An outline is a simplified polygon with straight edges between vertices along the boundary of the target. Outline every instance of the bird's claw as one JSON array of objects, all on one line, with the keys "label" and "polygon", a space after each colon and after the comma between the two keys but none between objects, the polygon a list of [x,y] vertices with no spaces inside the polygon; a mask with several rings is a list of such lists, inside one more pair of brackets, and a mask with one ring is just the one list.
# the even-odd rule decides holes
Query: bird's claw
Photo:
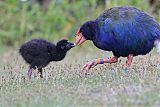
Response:
[{"label": "bird's claw", "polygon": [[97,65],[97,61],[95,60],[93,60],[88,62],[82,67],[81,71],[83,72],[84,71],[88,71],[89,70]]}]

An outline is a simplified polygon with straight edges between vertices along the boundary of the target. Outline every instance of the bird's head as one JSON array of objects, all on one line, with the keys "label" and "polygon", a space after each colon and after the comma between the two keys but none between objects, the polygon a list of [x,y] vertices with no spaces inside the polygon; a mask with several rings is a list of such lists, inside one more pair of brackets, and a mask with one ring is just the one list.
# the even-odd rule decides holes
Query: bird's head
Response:
[{"label": "bird's head", "polygon": [[96,21],[94,20],[92,21],[88,21],[83,24],[78,30],[76,34],[76,45],[80,45],[86,41],[87,40],[92,40],[94,35],[95,35],[95,33]]},{"label": "bird's head", "polygon": [[71,42],[67,40],[63,39],[64,40],[59,40],[61,41],[57,42],[56,48],[57,46],[57,50],[62,52],[66,52],[75,46],[75,43]]}]

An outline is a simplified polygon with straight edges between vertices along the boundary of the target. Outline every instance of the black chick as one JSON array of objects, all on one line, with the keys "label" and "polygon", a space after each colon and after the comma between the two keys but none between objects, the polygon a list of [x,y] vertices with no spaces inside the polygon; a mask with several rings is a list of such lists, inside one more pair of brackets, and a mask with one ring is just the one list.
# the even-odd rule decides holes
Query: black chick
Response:
[{"label": "black chick", "polygon": [[56,45],[43,39],[34,39],[30,41],[29,41],[26,43],[22,44],[19,50],[20,53],[24,60],[30,65],[29,67],[28,74],[27,72],[29,79],[31,79],[32,71],[32,69],[35,69],[37,67],[40,74],[40,77],[43,78],[42,72],[42,68],[48,65],[50,63],[48,62],[55,61],[61,61],[66,55],[67,51],[71,49],[71,48],[75,46],[75,44],[64,39],[59,41]]}]

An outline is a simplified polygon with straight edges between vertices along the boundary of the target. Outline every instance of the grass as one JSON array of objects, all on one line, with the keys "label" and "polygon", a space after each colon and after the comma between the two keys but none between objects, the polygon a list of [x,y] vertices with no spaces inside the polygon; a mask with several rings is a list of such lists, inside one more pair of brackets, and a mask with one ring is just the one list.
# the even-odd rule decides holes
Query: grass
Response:
[{"label": "grass", "polygon": [[[24,41],[39,37],[47,39],[51,41],[62,38],[66,38],[72,40],[74,39],[75,33],[79,26],[86,21],[94,19],[105,9],[100,6],[96,7],[96,0],[78,0],[69,4],[69,0],[57,0],[53,1],[46,12],[40,10],[39,4],[35,4],[30,11],[28,10],[29,2],[22,3],[18,0],[6,0],[4,1],[0,1],[0,14],[1,12],[0,29],[0,107],[107,107],[144,107],[149,106],[156,107],[160,106],[160,63],[159,56],[153,52],[145,56],[139,56],[135,58],[131,67],[127,69],[123,69],[121,65],[125,62],[125,58],[120,58],[121,61],[115,64],[111,64],[99,65],[90,70],[90,74],[85,76],[80,77],[79,74],[81,67],[89,60],[101,57],[111,56],[111,53],[100,52],[97,48],[76,48],[71,50],[63,61],[54,63],[55,62],[50,63],[44,70],[45,79],[41,79],[35,70],[31,81],[27,80],[26,77],[28,66],[27,65],[18,53],[17,49],[10,48],[9,46],[19,47],[19,44],[23,43]],[[106,9],[114,6],[129,5],[135,6],[148,12],[150,11],[150,7],[146,0],[107,0]],[[159,14],[155,17],[160,22]],[[87,47],[91,45],[84,45]]]},{"label": "grass", "polygon": [[95,58],[102,57],[111,56],[111,53],[107,52],[102,52],[94,48],[90,48],[87,50],[83,50],[80,48],[76,48],[71,50],[63,61],[50,63],[44,70],[44,79],[40,79],[36,71],[35,70],[33,76],[30,81],[26,79],[27,75],[26,75],[28,67],[27,65],[15,49],[10,49],[6,52],[0,55],[1,60],[0,69],[0,107],[50,107],[114,107],[147,107],[149,106],[156,107],[160,106],[160,63],[159,56],[153,52],[147,55],[135,57],[132,66],[126,70],[122,68],[122,64],[125,62],[125,58],[120,58],[121,61],[115,64],[111,64],[99,65],[92,69],[91,69],[89,74],[85,76],[79,76],[79,73],[82,66],[88,61]]}]

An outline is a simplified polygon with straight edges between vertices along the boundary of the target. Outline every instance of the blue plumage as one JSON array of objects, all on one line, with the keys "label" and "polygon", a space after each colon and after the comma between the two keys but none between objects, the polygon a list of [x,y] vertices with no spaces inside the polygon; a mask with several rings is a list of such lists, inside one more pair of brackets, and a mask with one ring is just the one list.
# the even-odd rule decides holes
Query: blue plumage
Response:
[{"label": "blue plumage", "polygon": [[155,40],[160,40],[160,26],[158,22],[152,17],[143,11],[131,6],[125,6],[123,7],[115,7],[108,10],[106,10],[96,19],[85,23],[81,26],[80,31],[84,37],[88,40],[92,40],[94,44],[94,45],[103,50],[109,51],[113,51],[114,56],[120,57],[121,56],[125,57],[131,54],[134,56],[140,55],[144,55],[150,52],[154,46]]}]

